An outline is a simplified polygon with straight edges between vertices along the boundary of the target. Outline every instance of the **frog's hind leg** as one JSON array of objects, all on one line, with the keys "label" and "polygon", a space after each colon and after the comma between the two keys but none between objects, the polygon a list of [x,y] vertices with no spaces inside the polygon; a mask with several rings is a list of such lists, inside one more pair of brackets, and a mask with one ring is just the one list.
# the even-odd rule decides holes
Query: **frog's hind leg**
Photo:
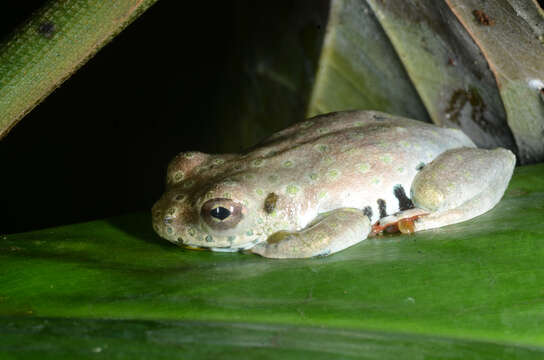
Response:
[{"label": "frog's hind leg", "polygon": [[427,211],[429,215],[419,217],[414,223],[414,231],[434,228],[464,221],[483,214],[495,206],[504,194],[512,174],[515,164],[515,156],[508,150],[500,148],[492,150],[469,148],[460,148],[446,151],[422,169],[416,176],[411,186],[412,200],[417,208]]},{"label": "frog's hind leg", "polygon": [[264,242],[257,245],[251,249],[251,252],[269,258],[304,258],[329,255],[344,249],[366,239],[371,229],[371,223],[369,217],[360,210],[349,208],[341,208],[321,215],[314,221],[302,230],[293,232],[285,231],[280,231],[273,234]]}]

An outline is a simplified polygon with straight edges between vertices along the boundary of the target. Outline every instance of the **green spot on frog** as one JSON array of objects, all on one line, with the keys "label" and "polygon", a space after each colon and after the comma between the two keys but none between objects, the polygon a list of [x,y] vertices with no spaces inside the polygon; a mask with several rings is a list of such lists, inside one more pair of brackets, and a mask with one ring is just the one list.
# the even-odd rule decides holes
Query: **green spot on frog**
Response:
[{"label": "green spot on frog", "polygon": [[322,160],[324,164],[328,166],[334,163],[335,163],[335,159],[333,157],[329,156],[325,156]]},{"label": "green spot on frog", "polygon": [[325,153],[329,151],[329,146],[325,144],[316,144],[315,146],[314,144],[314,149],[319,152],[321,153]]},{"label": "green spot on frog", "polygon": [[264,195],[264,190],[259,188],[258,187],[255,191],[257,195],[262,196]]},{"label": "green spot on frog", "polygon": [[175,172],[173,176],[174,182],[180,182],[184,177],[184,173],[182,171],[179,171]]},{"label": "green spot on frog", "polygon": [[319,177],[317,173],[310,173],[309,177],[312,181],[316,181],[318,178]]},{"label": "green spot on frog", "polygon": [[329,169],[327,172],[327,176],[330,180],[334,180],[338,178],[340,175],[340,171],[336,169]]},{"label": "green spot on frog", "polygon": [[295,195],[300,191],[300,187],[294,184],[291,184],[287,186],[286,191],[289,195]]},{"label": "green spot on frog", "polygon": [[187,231],[188,234],[192,237],[194,237],[196,234],[196,229],[195,229],[192,227],[190,227]]},{"label": "green spot on frog", "polygon": [[361,163],[357,165],[357,167],[358,171],[362,173],[367,173],[370,169],[371,167],[369,163]]},{"label": "green spot on frog", "polygon": [[384,154],[381,158],[382,161],[387,164],[391,163],[393,160],[392,156],[389,154]]},{"label": "green spot on frog", "polygon": [[246,233],[247,236],[253,236],[253,234],[254,234],[252,230],[248,230]]},{"label": "green spot on frog", "polygon": [[295,164],[296,163],[292,160],[287,160],[283,162],[282,165],[285,168],[292,168]]},{"label": "green spot on frog", "polygon": [[251,164],[252,166],[257,168],[263,166],[265,162],[265,160],[263,159],[255,159],[257,160],[253,160]]},{"label": "green spot on frog", "polygon": [[213,237],[211,235],[207,235],[205,238],[206,242],[213,242]]},{"label": "green spot on frog", "polygon": [[355,149],[355,147],[351,144],[346,144],[348,145],[343,145],[341,149],[342,153],[343,152],[349,153],[354,151]]},{"label": "green spot on frog", "polygon": [[211,162],[215,165],[220,165],[224,163],[225,161],[224,159],[218,158],[219,159],[215,159]]},{"label": "green spot on frog", "polygon": [[214,194],[213,192],[209,192],[205,194],[204,198],[207,200],[214,198]]}]

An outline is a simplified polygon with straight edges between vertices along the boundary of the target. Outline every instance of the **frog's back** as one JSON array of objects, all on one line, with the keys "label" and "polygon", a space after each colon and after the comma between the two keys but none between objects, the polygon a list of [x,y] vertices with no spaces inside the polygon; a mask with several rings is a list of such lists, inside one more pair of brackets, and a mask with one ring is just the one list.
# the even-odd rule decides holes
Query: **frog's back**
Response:
[{"label": "frog's back", "polygon": [[[273,150],[277,152],[288,150],[297,145],[318,141],[341,145],[351,144],[361,146],[374,142],[377,135],[389,136],[382,141],[404,140],[409,141],[408,137],[413,137],[412,142],[423,142],[428,139],[434,142],[438,139],[442,139],[439,143],[448,148],[462,146],[474,146],[473,142],[460,130],[440,127],[419,121],[375,111],[362,111],[358,110],[337,112],[320,115],[296,124],[274,134],[255,147],[255,154],[264,150],[269,153]],[[409,131],[398,130],[397,134],[389,131],[396,128],[403,128]],[[347,137],[342,137],[343,134],[352,135]]]},{"label": "frog's back", "polygon": [[[332,114],[307,120],[275,134],[264,142],[255,150],[246,155],[252,158],[266,157],[270,169],[274,169],[280,179],[276,191],[283,192],[293,197],[296,202],[306,204],[308,209],[318,213],[332,210],[340,207],[371,208],[373,222],[386,213],[390,214],[402,208],[400,196],[409,197],[410,185],[417,172],[426,164],[448,149],[462,147],[474,147],[472,141],[459,130],[443,128],[417,121],[372,111],[352,111]],[[309,214],[303,218],[311,218],[316,214]]]}]

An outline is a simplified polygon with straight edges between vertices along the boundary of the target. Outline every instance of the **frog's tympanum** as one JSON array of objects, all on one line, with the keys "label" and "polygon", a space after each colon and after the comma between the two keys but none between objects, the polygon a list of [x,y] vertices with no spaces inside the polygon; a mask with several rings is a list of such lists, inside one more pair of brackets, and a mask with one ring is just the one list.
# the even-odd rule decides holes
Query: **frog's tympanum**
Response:
[{"label": "frog's tympanum", "polygon": [[439,227],[464,221],[485,213],[497,204],[506,189],[515,165],[515,156],[508,150],[500,148],[492,150],[479,149],[459,130],[439,127],[421,122],[371,111],[351,111],[322,115],[297,124],[275,134],[256,147],[243,154],[210,155],[198,152],[185,152],[176,156],[169,165],[167,172],[167,191],[152,209],[154,230],[162,237],[174,243],[191,248],[202,248],[218,251],[246,250],[269,258],[301,258],[327,255],[340,251],[382,231],[399,231],[406,233]]}]

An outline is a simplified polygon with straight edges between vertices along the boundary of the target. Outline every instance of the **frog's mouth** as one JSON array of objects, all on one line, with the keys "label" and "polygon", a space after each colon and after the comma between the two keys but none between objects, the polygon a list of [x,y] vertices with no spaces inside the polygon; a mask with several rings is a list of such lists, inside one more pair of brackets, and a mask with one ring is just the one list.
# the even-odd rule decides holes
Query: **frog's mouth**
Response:
[{"label": "frog's mouth", "polygon": [[226,252],[240,252],[248,250],[252,248],[252,247],[256,245],[253,243],[249,243],[244,246],[236,247],[212,247],[192,245],[188,244],[180,243],[179,246],[187,250],[202,251]]}]

